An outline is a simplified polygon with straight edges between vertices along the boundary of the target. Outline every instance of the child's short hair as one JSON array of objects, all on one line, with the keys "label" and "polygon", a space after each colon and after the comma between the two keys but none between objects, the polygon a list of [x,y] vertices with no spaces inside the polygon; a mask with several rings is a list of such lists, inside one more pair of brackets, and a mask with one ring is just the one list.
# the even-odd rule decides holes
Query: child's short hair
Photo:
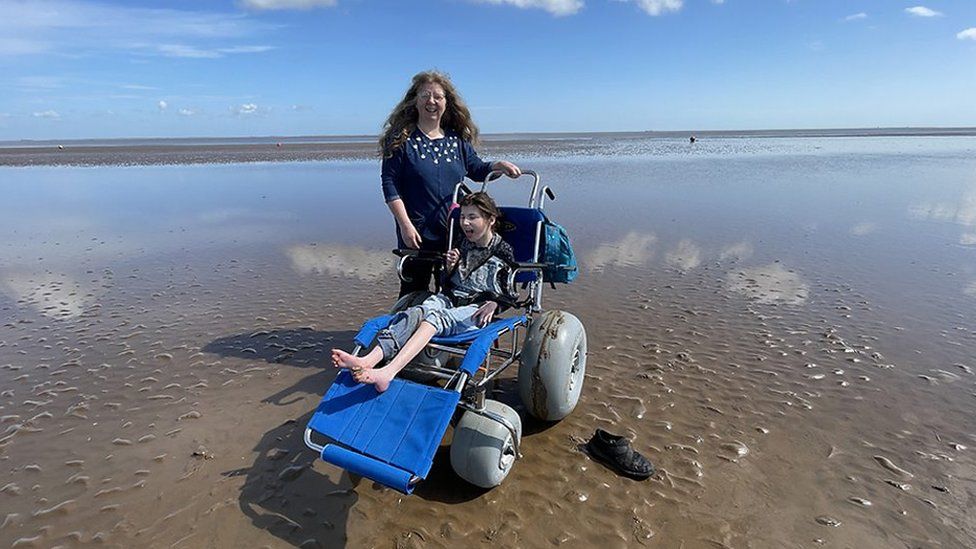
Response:
[{"label": "child's short hair", "polygon": [[473,206],[478,208],[481,212],[487,216],[491,216],[497,219],[501,219],[501,212],[493,199],[485,192],[474,192],[463,197],[460,201],[459,206]]}]

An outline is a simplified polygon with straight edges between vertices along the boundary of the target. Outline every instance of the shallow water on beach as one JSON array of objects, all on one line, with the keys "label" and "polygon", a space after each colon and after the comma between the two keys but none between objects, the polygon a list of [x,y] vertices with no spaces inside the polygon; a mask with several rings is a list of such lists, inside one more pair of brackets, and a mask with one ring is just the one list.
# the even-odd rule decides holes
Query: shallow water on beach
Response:
[{"label": "shallow water on beach", "polygon": [[[959,547],[976,545],[976,522],[968,511],[976,492],[976,400],[976,137],[736,139],[655,145],[599,142],[598,152],[550,141],[510,151],[523,167],[537,170],[558,195],[546,208],[573,236],[583,273],[577,283],[546,291],[544,304],[575,313],[588,329],[589,352],[582,400],[571,416],[552,426],[528,418],[508,378],[495,396],[523,415],[523,455],[501,487],[486,491],[465,485],[451,470],[445,442],[427,479],[410,498],[349,475],[304,450],[302,429],[335,373],[325,363],[332,346],[348,347],[361,321],[388,308],[396,292],[390,219],[381,200],[375,161],[128,167],[0,168],[0,466],[0,546],[302,547],[443,546],[488,542],[499,546],[716,547]],[[645,483],[620,478],[580,450],[596,427],[628,435],[659,471]],[[504,203],[524,203],[529,182],[502,180],[494,194]]]}]

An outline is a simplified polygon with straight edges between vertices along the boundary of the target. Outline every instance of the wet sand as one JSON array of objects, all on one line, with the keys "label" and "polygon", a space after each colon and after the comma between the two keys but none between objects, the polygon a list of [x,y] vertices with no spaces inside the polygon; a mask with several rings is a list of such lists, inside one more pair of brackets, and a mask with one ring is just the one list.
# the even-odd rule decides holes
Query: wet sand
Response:
[{"label": "wet sand", "polygon": [[[587,381],[578,408],[564,421],[549,425],[529,418],[507,378],[495,394],[523,415],[523,455],[504,484],[488,492],[465,484],[451,471],[445,440],[427,480],[409,498],[317,460],[301,441],[304,426],[335,373],[325,363],[330,347],[347,347],[362,320],[388,307],[395,293],[387,221],[371,162],[128,168],[34,168],[5,170],[11,201],[4,205],[0,259],[0,546],[301,547],[443,547],[487,543],[499,546],[716,547],[964,547],[976,543],[976,524],[967,508],[976,495],[973,422],[976,277],[975,141],[816,141],[773,145],[715,144],[703,154],[668,148],[659,156],[629,153],[549,159],[539,148],[522,152],[521,164],[538,169],[559,194],[550,211],[574,236],[583,272],[578,282],[546,292],[546,306],[574,312],[588,329]],[[659,471],[645,483],[622,478],[590,459],[580,448],[597,427],[628,435]],[[520,200],[521,190],[504,186],[496,194]]]},{"label": "wet sand", "polygon": [[[373,136],[307,136],[299,137],[128,139],[100,139],[57,141],[16,141],[0,142],[0,166],[134,166],[241,163],[250,162],[300,162],[342,160],[362,160],[379,158],[376,140]],[[586,133],[521,133],[484,135],[480,151],[491,157],[519,155],[529,151],[542,157],[615,154],[621,152],[621,144],[640,146],[650,140],[667,141],[682,145],[692,134],[698,138],[718,140],[780,138],[935,137],[976,137],[976,128],[882,128],[726,131],[665,131]],[[611,149],[608,153],[607,143],[616,143]]]}]

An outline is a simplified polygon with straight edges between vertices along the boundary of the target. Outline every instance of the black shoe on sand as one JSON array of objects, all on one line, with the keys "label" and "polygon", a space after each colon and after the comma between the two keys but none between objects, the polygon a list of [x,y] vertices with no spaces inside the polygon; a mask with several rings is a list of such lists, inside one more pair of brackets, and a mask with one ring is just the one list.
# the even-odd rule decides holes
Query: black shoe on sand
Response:
[{"label": "black shoe on sand", "polygon": [[629,442],[625,437],[611,434],[601,429],[597,429],[594,435],[586,445],[586,449],[592,457],[623,475],[639,480],[643,480],[654,474],[655,468],[646,458],[631,447]]}]

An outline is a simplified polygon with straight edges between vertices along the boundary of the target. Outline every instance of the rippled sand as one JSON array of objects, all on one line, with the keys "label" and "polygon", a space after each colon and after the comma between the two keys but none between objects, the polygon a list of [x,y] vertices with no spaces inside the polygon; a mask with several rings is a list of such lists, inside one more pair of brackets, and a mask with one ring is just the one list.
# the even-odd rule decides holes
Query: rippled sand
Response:
[{"label": "rippled sand", "polygon": [[[962,547],[976,544],[976,524],[968,510],[976,493],[973,350],[976,346],[971,297],[964,292],[976,268],[964,259],[905,268],[905,277],[946,281],[903,295],[877,288],[900,277],[857,263],[815,267],[834,251],[810,245],[807,255],[725,231],[675,230],[661,214],[644,227],[586,224],[577,230],[583,275],[578,282],[546,293],[546,306],[573,311],[589,330],[588,370],[580,406],[565,420],[549,425],[528,418],[507,378],[494,396],[518,409],[524,421],[523,457],[500,487],[486,492],[461,482],[450,469],[446,439],[428,479],[409,498],[319,461],[302,443],[303,428],[335,373],[324,363],[332,346],[348,348],[361,320],[388,307],[396,290],[382,237],[360,247],[330,230],[320,239],[294,236],[292,221],[280,222],[280,245],[255,245],[242,234],[218,242],[211,225],[172,229],[177,244],[151,254],[133,253],[139,244],[84,231],[51,238],[39,235],[4,245],[8,265],[0,281],[0,546],[301,547],[446,547],[486,544],[502,547]],[[622,478],[588,457],[581,447],[598,427],[629,436],[659,471],[645,483]],[[850,240],[878,234],[851,222]],[[596,210],[616,207],[615,197],[589,203]],[[71,262],[57,262],[58,247],[71,248]],[[925,252],[911,248],[906,263]],[[621,216],[645,214],[636,206]]]}]

